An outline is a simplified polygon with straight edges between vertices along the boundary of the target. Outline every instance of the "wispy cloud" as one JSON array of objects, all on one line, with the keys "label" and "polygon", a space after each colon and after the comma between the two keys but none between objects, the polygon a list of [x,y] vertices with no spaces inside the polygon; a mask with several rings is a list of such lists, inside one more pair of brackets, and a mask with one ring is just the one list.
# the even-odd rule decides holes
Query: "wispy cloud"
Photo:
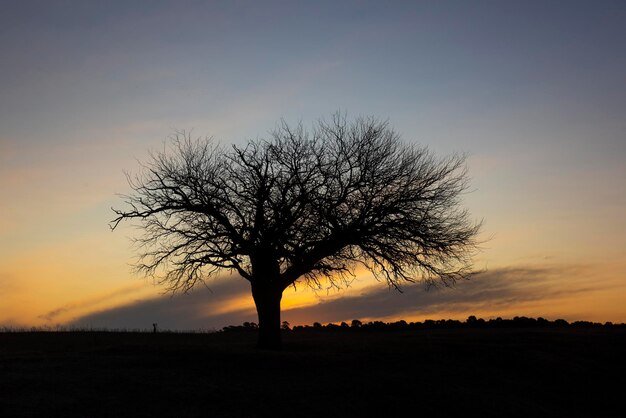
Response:
[{"label": "wispy cloud", "polygon": [[[389,289],[382,284],[361,289],[356,295],[346,291],[344,296],[337,297],[312,305],[283,310],[283,319],[293,324],[309,324],[315,321],[326,323],[356,319],[410,318],[442,312],[448,314],[472,311],[508,311],[527,302],[546,301],[618,286],[618,282],[590,282],[588,278],[594,274],[592,266],[563,267],[559,266],[535,267],[496,268],[475,276],[472,280],[459,282],[455,288],[432,289],[428,291],[421,285],[407,286],[402,294]],[[240,304],[232,304],[233,310],[222,309],[233,301],[251,297],[248,284],[242,279],[218,281],[211,291],[200,289],[190,294],[171,297],[161,297],[87,315],[75,320],[72,325],[84,327],[133,328],[149,328],[154,321],[164,328],[175,329],[217,329],[230,324],[239,324],[245,321],[256,321],[256,313],[252,304],[242,308]]]},{"label": "wispy cloud", "polygon": [[58,307],[38,316],[38,318],[48,321],[52,321],[63,315],[82,310],[88,310],[107,302],[111,302],[121,296],[127,296],[141,291],[143,287],[139,284],[134,284],[136,285],[127,286],[105,294],[79,301],[65,304],[62,306]]},{"label": "wispy cloud", "polygon": [[224,309],[225,305],[250,295],[250,289],[248,283],[242,279],[233,277],[228,279],[222,279],[211,284],[210,288],[198,288],[187,294],[167,295],[146,300],[137,301],[131,304],[111,309],[103,310],[80,317],[71,322],[71,326],[101,328],[120,328],[141,329],[150,328],[152,323],[158,323],[161,328],[172,329],[219,329],[225,325],[257,320],[254,308],[242,308]]},{"label": "wispy cloud", "polygon": [[360,294],[338,298],[312,306],[299,308],[288,311],[283,315],[295,323],[304,322],[313,318],[318,321],[325,322],[364,318],[412,317],[435,312],[462,312],[474,309],[481,310],[487,307],[494,312],[502,308],[506,308],[530,301],[547,300],[566,295],[590,291],[598,287],[582,284],[582,277],[588,268],[579,266],[566,268],[558,267],[526,267],[502,268],[484,272],[467,281],[460,282],[453,288],[432,289],[427,292],[422,285],[407,286],[402,294],[380,286],[374,286],[364,289]]}]

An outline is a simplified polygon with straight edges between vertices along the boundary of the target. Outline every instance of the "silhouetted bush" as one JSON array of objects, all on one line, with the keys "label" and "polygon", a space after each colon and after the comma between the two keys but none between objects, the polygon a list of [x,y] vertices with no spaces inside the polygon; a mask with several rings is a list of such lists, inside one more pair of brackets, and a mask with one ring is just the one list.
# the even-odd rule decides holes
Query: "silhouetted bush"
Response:
[{"label": "silhouetted bush", "polygon": [[570,324],[565,320],[563,319],[558,319],[554,321],[554,325],[562,327],[566,327]]}]

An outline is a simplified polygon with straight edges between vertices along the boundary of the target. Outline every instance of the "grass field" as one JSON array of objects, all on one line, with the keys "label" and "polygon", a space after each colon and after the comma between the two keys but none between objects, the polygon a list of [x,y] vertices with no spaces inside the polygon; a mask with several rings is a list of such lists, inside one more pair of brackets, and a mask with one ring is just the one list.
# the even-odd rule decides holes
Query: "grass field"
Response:
[{"label": "grass field", "polygon": [[376,417],[409,416],[469,416],[530,417],[544,416],[626,417],[626,409],[623,397],[626,390],[626,333],[623,328],[575,329],[443,329],[383,332],[288,332],[284,335],[285,347],[281,353],[254,350],[255,333],[251,332],[206,334],[107,332],[0,332],[0,417],[199,417]]}]

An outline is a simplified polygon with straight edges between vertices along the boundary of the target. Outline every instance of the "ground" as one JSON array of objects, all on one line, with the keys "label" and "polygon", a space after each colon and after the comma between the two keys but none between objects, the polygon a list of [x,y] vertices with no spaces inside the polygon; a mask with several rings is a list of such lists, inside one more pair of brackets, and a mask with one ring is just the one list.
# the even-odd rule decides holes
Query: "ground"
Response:
[{"label": "ground", "polygon": [[413,416],[486,416],[527,417],[550,416],[612,417],[625,416],[626,410],[621,399],[626,387],[626,331],[622,328],[571,329],[548,328],[544,329],[442,329],[374,332],[357,330],[285,332],[285,349],[281,352],[258,351],[254,347],[254,331],[210,334],[86,332],[0,333],[0,417],[199,417],[325,417],[406,416],[406,409]]}]

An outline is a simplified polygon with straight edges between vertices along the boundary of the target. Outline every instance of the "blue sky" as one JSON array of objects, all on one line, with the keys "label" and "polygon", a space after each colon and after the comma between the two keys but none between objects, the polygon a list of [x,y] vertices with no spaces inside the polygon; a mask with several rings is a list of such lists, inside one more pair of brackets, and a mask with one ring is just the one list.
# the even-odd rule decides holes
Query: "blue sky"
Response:
[{"label": "blue sky", "polygon": [[[111,235],[107,225],[118,194],[127,191],[123,170],[134,170],[150,149],[158,149],[173,129],[192,129],[197,136],[211,135],[225,143],[239,143],[266,134],[280,118],[306,124],[339,109],[351,115],[374,115],[388,120],[407,142],[423,143],[439,154],[467,152],[473,192],[466,197],[466,204],[477,219],[484,218],[486,245],[476,265],[495,271],[567,271],[562,286],[580,286],[581,270],[594,282],[595,292],[574,292],[565,300],[545,298],[536,306],[517,305],[521,314],[534,314],[561,305],[557,313],[570,319],[626,320],[626,312],[618,303],[626,294],[626,223],[623,214],[626,204],[626,5],[620,1],[253,2],[156,2],[2,1],[0,17],[0,121],[0,292],[8,295],[0,309],[0,324],[41,324],[46,313],[65,306],[75,307],[54,319],[63,322],[157,298],[160,290],[129,272],[133,254],[126,237],[135,234],[131,227]],[[553,280],[538,272],[532,280]],[[413,315],[419,316],[420,296]],[[354,296],[348,292],[331,298]]]}]

